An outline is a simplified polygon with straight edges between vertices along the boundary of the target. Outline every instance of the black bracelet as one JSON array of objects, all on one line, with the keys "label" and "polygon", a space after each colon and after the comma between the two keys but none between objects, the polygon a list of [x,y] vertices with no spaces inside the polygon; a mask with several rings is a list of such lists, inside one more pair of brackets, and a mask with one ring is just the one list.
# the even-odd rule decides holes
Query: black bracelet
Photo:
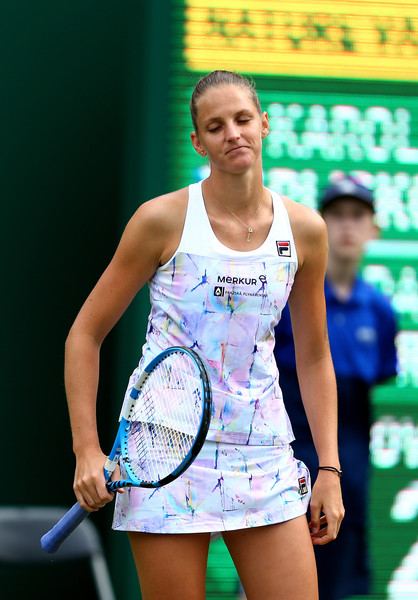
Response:
[{"label": "black bracelet", "polygon": [[340,477],[342,476],[342,470],[340,470],[334,467],[330,466],[318,466],[317,468],[318,472],[320,470],[324,470],[334,472]]}]

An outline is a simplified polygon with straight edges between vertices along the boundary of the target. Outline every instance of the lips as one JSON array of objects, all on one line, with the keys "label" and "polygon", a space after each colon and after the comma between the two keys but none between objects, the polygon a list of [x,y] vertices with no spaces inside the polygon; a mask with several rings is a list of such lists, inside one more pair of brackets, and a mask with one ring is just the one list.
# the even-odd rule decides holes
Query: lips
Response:
[{"label": "lips", "polygon": [[350,238],[345,238],[341,240],[341,245],[344,247],[352,247],[356,245],[355,240],[354,240]]},{"label": "lips", "polygon": [[245,146],[240,146],[232,148],[225,153],[228,154],[234,152],[238,150],[246,149],[249,147]]}]

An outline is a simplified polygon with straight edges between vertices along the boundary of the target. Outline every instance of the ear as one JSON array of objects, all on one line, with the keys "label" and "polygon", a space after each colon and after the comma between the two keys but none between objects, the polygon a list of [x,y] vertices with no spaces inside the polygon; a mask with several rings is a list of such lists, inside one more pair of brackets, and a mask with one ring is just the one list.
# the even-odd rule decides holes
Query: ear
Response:
[{"label": "ear", "polygon": [[262,114],[261,123],[261,138],[264,139],[268,136],[269,132],[269,118],[267,112],[264,111]]},{"label": "ear", "polygon": [[193,147],[198,154],[204,157],[208,154],[206,151],[200,143],[198,136],[195,131],[192,131],[190,135]]}]

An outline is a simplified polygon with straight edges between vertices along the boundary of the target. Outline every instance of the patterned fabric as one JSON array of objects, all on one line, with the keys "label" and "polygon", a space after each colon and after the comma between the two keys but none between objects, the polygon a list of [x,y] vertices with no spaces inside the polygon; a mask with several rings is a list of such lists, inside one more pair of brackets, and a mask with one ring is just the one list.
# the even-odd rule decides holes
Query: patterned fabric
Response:
[{"label": "patterned fabric", "polygon": [[200,183],[189,186],[189,202],[181,242],[174,256],[157,270],[150,283],[151,312],[142,358],[128,385],[127,395],[145,366],[162,350],[175,345],[191,347],[198,351],[208,368],[213,394],[213,413],[207,442],[197,459],[181,478],[158,490],[132,489],[116,497],[114,529],[173,533],[210,531],[215,532],[283,521],[305,513],[310,494],[309,475],[304,465],[296,461],[289,446],[294,437],[283,402],[274,355],[274,329],[288,298],[297,268],[297,256],[287,212],[280,197],[271,191],[275,217],[266,240],[257,250],[240,253],[221,244],[213,232],[206,211]]},{"label": "patterned fabric", "polygon": [[143,368],[160,352],[168,347],[178,345],[191,347],[197,350],[207,365],[212,385],[214,408],[208,439],[233,443],[263,445],[275,445],[286,444],[293,440],[293,434],[283,403],[274,356],[274,330],[290,292],[297,267],[297,257],[287,213],[280,197],[272,192],[274,219],[268,237],[259,249],[249,252],[234,251],[221,244],[214,234],[207,216],[201,190],[201,182],[189,187],[189,202],[183,234],[178,250],[168,263],[159,268],[150,282],[151,311],[143,357],[131,378],[127,392],[127,396]]},{"label": "patterned fabric", "polygon": [[154,490],[138,488],[125,489],[124,494],[117,494],[117,505],[113,525],[116,530],[136,531],[156,533],[183,533],[212,532],[214,540],[223,531],[266,525],[285,521],[306,513],[310,495],[310,485],[309,472],[303,463],[294,459],[291,446],[241,446],[208,441],[204,446],[195,461],[180,478],[165,486]]}]

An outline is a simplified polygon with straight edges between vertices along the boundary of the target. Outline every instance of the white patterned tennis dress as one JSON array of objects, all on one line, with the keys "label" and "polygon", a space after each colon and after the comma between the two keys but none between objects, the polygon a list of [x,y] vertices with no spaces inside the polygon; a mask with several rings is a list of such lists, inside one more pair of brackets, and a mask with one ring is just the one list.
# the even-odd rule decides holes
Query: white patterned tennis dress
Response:
[{"label": "white patterned tennis dress", "polygon": [[274,212],[273,222],[266,240],[258,249],[246,253],[229,249],[216,238],[207,215],[202,194],[202,182],[189,186],[189,200],[182,238],[174,256],[157,270],[150,282],[151,311],[142,359],[130,379],[127,396],[145,365],[162,350],[175,345],[191,347],[200,353],[208,368],[213,392],[213,413],[207,440],[194,463],[176,480],[159,489],[129,488],[116,496],[113,528],[117,530],[162,533],[220,532],[281,522],[305,514],[311,494],[309,472],[303,463],[295,459],[290,444],[294,437],[283,402],[274,355],[274,330],[289,295],[297,268],[297,255],[287,212],[281,198],[271,190]]}]

